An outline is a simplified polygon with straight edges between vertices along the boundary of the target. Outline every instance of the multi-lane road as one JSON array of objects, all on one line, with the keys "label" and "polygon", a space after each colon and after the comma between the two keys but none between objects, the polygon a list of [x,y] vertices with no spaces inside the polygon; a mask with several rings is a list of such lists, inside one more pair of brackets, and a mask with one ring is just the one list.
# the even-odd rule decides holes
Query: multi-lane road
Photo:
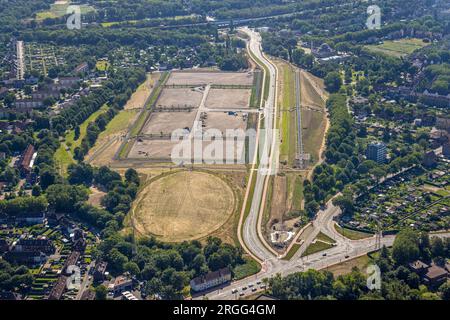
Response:
[{"label": "multi-lane road", "polygon": [[247,28],[240,29],[249,36],[248,49],[254,56],[258,60],[266,66],[265,81],[269,81],[269,93],[263,107],[263,113],[260,118],[264,121],[264,129],[258,129],[259,161],[258,168],[256,172],[256,180],[249,213],[243,225],[243,234],[242,236],[245,248],[251,252],[259,261],[269,260],[274,256],[275,252],[266,244],[264,244],[264,239],[259,236],[258,227],[262,201],[265,194],[265,183],[273,168],[273,162],[276,161],[273,150],[274,145],[276,145],[274,137],[276,131],[270,129],[274,128],[276,111],[277,70],[273,64],[266,58],[261,49],[261,38],[259,34]]}]

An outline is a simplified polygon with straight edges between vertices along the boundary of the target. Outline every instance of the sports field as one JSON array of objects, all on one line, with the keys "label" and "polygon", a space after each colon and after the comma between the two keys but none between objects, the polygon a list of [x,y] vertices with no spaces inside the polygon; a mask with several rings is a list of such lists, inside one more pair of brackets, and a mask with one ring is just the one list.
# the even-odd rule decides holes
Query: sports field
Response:
[{"label": "sports field", "polygon": [[395,57],[400,58],[412,53],[416,50],[424,47],[428,45],[428,43],[425,43],[422,39],[412,38],[410,39],[403,39],[391,41],[384,41],[382,44],[365,46],[368,50],[377,53],[381,53],[386,55]]},{"label": "sports field", "polygon": [[[71,0],[66,0],[68,1],[55,1],[55,3],[51,5],[50,9],[45,11],[43,11],[36,13],[36,19],[39,20],[44,20],[48,18],[57,18],[65,16],[67,13],[67,9],[71,4]],[[81,6],[80,4],[81,14],[83,14],[95,11],[94,7],[88,5],[82,4]]]},{"label": "sports field", "polygon": [[230,186],[220,178],[210,173],[195,171],[179,171],[164,176],[150,182],[138,195],[132,210],[133,223],[138,236],[148,236],[152,235],[163,241],[170,242],[176,242],[203,238],[221,227],[232,216],[235,205],[235,200],[233,192]]}]

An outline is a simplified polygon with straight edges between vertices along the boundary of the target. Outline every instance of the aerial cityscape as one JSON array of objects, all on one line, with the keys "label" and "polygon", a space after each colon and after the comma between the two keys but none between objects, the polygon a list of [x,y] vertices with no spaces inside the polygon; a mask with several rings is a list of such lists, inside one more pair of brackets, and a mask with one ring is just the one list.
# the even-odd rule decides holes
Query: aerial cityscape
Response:
[{"label": "aerial cityscape", "polygon": [[[183,301],[187,303],[222,301],[264,303],[265,309],[224,309],[225,314],[273,315],[278,300],[333,300],[450,300],[450,2],[446,0],[51,0],[0,0],[0,223],[0,300],[110,300]],[[171,314],[206,317],[208,310],[179,306]]]}]

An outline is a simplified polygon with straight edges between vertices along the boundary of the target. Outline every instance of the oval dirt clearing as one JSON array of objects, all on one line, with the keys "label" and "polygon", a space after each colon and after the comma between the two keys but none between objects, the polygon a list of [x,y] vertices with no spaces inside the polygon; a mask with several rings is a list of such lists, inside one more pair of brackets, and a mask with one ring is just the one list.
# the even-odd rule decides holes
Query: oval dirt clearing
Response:
[{"label": "oval dirt clearing", "polygon": [[157,179],[145,187],[138,195],[134,208],[134,226],[139,235],[154,235],[160,240],[170,242],[198,239],[208,235],[222,226],[228,219],[233,212],[235,204],[234,194],[230,186],[220,178],[212,174],[196,171],[181,171]]}]

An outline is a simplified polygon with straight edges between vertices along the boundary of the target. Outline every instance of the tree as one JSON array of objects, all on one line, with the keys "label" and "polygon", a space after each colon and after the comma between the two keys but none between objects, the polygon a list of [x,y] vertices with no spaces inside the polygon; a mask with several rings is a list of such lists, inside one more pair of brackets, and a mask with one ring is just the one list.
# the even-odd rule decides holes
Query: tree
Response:
[{"label": "tree", "polygon": [[88,199],[88,195],[87,191],[84,187],[59,184],[56,184],[49,186],[46,192],[49,203],[57,212],[68,212],[70,213],[75,211],[75,205],[79,202],[85,201]]},{"label": "tree", "polygon": [[431,250],[433,257],[445,257],[445,250],[443,242],[441,238],[437,237],[433,237],[431,241]]},{"label": "tree", "polygon": [[399,265],[405,265],[419,258],[419,254],[418,235],[410,229],[405,229],[400,231],[396,237],[393,244],[393,248],[392,255],[395,262]]},{"label": "tree", "polygon": [[450,282],[448,279],[448,281],[441,285],[439,289],[440,293],[441,291],[441,296],[443,300],[450,300]]},{"label": "tree", "polygon": [[333,71],[333,72],[328,73],[325,78],[324,81],[328,91],[332,93],[334,93],[339,91],[342,85],[342,81],[341,76],[338,72]]},{"label": "tree", "polygon": [[93,172],[93,168],[88,164],[82,163],[78,164],[70,164],[68,168],[68,172],[69,176],[68,179],[71,184],[84,184],[89,187],[92,183],[93,177],[94,176]]},{"label": "tree", "polygon": [[125,174],[125,178],[128,183],[134,183],[137,185],[141,184],[140,183],[139,175],[138,174],[136,170],[132,168],[130,168],[126,170]]},{"label": "tree", "polygon": [[99,285],[95,290],[95,296],[96,300],[106,300],[107,294],[107,288],[103,285]]},{"label": "tree", "polygon": [[33,196],[37,197],[41,195],[42,191],[41,187],[38,185],[34,185],[32,189],[32,196]]}]

